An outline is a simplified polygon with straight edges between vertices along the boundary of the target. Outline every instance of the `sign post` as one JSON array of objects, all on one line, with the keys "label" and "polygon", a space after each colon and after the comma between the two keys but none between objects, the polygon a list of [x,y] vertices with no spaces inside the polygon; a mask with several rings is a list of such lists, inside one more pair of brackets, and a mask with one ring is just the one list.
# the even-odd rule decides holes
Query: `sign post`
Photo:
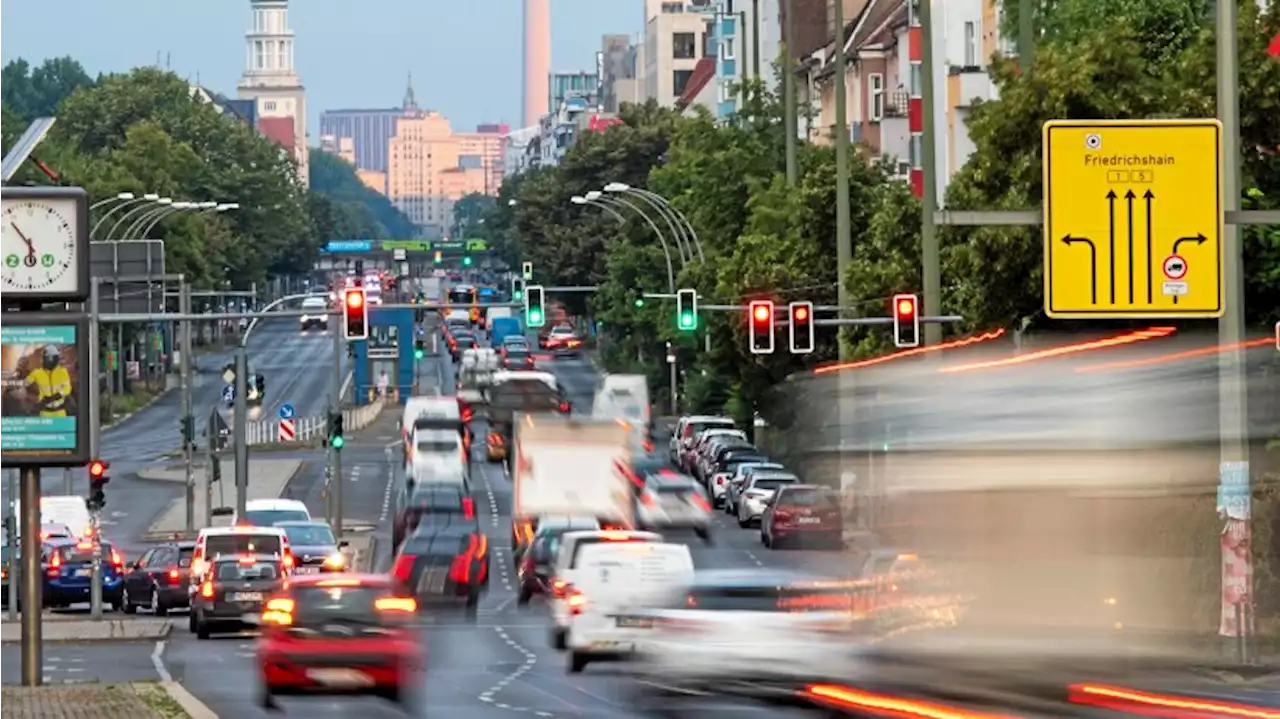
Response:
[{"label": "sign post", "polygon": [[278,411],[279,422],[278,431],[278,441],[283,442],[293,442],[296,436],[295,411],[291,404],[286,403],[281,405]]},{"label": "sign post", "polygon": [[1195,120],[1050,120],[1043,128],[1045,280],[1045,313],[1054,319],[1218,318],[1225,309],[1225,269],[1223,243],[1222,126],[1216,119]]}]

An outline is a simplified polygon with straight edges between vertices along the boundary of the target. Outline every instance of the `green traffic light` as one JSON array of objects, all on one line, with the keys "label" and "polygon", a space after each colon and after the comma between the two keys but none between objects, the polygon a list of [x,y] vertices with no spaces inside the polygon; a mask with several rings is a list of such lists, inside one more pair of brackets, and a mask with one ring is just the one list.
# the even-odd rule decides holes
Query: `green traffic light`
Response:
[{"label": "green traffic light", "polygon": [[686,311],[680,315],[679,322],[680,329],[690,330],[696,328],[696,319],[693,313]]},{"label": "green traffic light", "polygon": [[470,256],[466,256],[463,258],[463,262],[464,266],[470,266],[472,263],[472,259]]},{"label": "green traffic light", "polygon": [[540,310],[536,309],[529,310],[528,319],[531,324],[540,324],[542,321],[542,314]]},{"label": "green traffic light", "polygon": [[341,436],[337,436],[332,438],[331,443],[333,448],[340,449],[344,446],[345,442],[344,438]]},{"label": "green traffic light", "polygon": [[523,296],[523,292],[519,291],[515,291],[513,294],[513,300],[517,301],[522,300]]},{"label": "green traffic light", "polygon": [[414,355],[416,360],[422,360],[425,356],[425,352],[420,349],[416,349]]},{"label": "green traffic light", "polygon": [[642,308],[645,303],[644,299],[638,296],[634,301],[634,306],[637,308]]}]

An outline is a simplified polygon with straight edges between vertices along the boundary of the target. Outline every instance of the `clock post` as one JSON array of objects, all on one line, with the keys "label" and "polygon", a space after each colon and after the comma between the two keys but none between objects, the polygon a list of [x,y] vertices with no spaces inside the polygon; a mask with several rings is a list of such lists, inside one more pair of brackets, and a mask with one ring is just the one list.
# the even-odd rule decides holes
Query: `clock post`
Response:
[{"label": "clock post", "polygon": [[[21,683],[34,687],[42,683],[41,566],[40,474],[44,468],[84,467],[97,452],[98,383],[96,323],[91,323],[82,306],[90,296],[88,194],[82,187],[3,187],[0,193],[0,302],[4,314],[0,327],[0,365],[3,375],[3,432],[0,436],[0,465],[19,470],[20,534],[20,605],[25,608],[21,620]],[[93,590],[101,597],[101,555],[97,510],[92,510],[90,529],[94,546]]]}]

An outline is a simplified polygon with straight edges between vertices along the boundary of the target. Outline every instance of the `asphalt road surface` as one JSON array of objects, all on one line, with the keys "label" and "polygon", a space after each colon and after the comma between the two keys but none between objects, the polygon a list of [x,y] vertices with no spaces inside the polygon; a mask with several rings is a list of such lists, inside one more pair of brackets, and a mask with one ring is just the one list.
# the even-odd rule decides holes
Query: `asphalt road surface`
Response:
[{"label": "asphalt road surface", "polygon": [[[157,676],[152,659],[156,646],[155,641],[99,643],[51,643],[44,646],[42,667],[44,681],[49,684],[94,682],[109,683],[156,680]],[[0,651],[0,664],[3,668],[3,684],[18,684],[21,680],[20,645],[6,643]]]}]

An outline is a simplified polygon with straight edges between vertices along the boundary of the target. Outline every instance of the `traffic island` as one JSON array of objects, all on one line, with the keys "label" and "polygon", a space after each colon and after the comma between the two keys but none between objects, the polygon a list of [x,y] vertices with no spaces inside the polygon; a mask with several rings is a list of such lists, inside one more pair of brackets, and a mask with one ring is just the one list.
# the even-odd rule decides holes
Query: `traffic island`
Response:
[{"label": "traffic island", "polygon": [[26,719],[30,717],[54,717],[63,719],[216,719],[216,715],[179,686],[172,682],[149,683],[53,685],[34,687],[4,686],[0,693],[0,715],[5,719]]},{"label": "traffic island", "polygon": [[[250,480],[247,490],[246,500],[280,498],[288,483],[306,466],[303,460],[285,459],[259,460],[251,459],[249,463]],[[186,532],[186,498],[177,498],[170,503],[151,524],[144,538],[148,541],[161,541]],[[212,507],[235,507],[237,502],[237,488],[233,462],[223,464],[221,478],[212,489]],[[137,473],[138,479],[160,482],[185,483],[185,470],[180,467],[145,469]],[[203,528],[206,514],[206,499],[203,487],[204,477],[199,473],[196,478],[197,489],[195,493],[193,514],[196,528]],[[213,524],[218,525],[218,517]]]},{"label": "traffic island", "polygon": [[[169,619],[144,618],[105,618],[99,621],[87,619],[51,619],[46,617],[42,619],[42,636],[45,643],[127,642],[160,640],[168,636],[173,626]],[[21,642],[21,628],[19,620],[0,624],[0,642],[7,644]]]}]

